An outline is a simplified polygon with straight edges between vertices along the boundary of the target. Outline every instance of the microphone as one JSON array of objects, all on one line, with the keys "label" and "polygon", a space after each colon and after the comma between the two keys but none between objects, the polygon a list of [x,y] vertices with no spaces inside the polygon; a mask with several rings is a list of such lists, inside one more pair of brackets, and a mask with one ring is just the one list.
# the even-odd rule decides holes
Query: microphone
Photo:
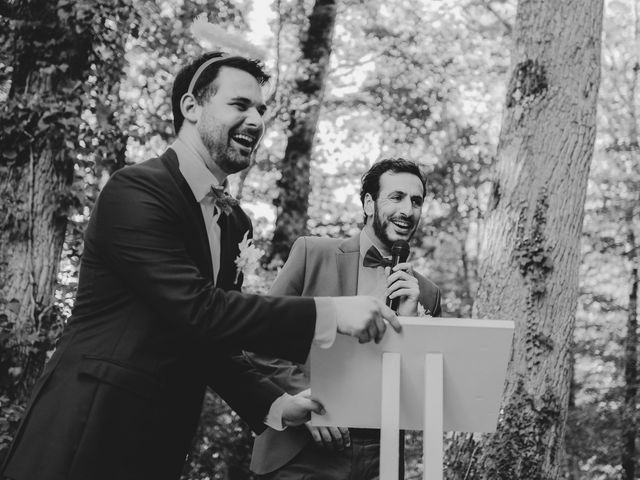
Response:
[{"label": "microphone", "polygon": [[[395,267],[397,264],[402,263],[406,261],[408,257],[410,252],[410,248],[408,242],[404,240],[398,240],[393,243],[391,250],[392,255],[391,264],[391,268]],[[397,313],[400,297],[392,298],[387,298],[386,305],[392,309],[393,311]]]}]

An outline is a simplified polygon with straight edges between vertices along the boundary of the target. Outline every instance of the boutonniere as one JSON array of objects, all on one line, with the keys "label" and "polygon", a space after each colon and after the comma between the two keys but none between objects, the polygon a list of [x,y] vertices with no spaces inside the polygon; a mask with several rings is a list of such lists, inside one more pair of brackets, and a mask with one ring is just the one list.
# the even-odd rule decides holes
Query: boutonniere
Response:
[{"label": "boutonniere", "polygon": [[227,215],[228,215],[232,212],[233,208],[239,204],[238,200],[231,196],[225,189],[225,185],[212,185],[208,194],[212,199],[213,206],[218,208],[222,212]]},{"label": "boutonniere", "polygon": [[429,308],[425,309],[425,308],[419,301],[417,305],[417,310],[418,316],[422,317],[427,316],[433,316]]},{"label": "boutonniere", "polygon": [[239,254],[235,260],[237,271],[234,283],[238,282],[240,273],[242,273],[245,277],[254,273],[259,266],[259,259],[266,253],[254,245],[253,244],[253,240],[248,238],[249,231],[247,231],[244,236],[242,241],[238,244],[239,250]]}]

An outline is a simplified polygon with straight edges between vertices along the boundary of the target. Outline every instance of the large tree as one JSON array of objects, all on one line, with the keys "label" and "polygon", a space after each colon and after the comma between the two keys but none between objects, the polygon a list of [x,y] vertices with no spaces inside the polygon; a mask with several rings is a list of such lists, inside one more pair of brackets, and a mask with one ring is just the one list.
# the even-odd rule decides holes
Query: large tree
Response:
[{"label": "large tree", "polygon": [[2,84],[9,85],[7,97],[0,107],[0,203],[3,207],[0,216],[0,404],[2,411],[0,426],[0,457],[2,457],[21,407],[54,344],[60,327],[53,292],[70,209],[78,202],[71,188],[82,151],[98,131],[84,127],[83,114],[99,114],[98,109],[108,104],[110,94],[117,85],[122,64],[124,39],[135,23],[130,0],[120,0],[107,3],[91,0],[73,1],[17,0],[3,4],[0,37],[0,58],[2,62]]},{"label": "large tree", "polygon": [[511,72],[497,154],[497,169],[483,232],[479,271],[480,283],[474,307],[475,317],[514,319],[516,328],[497,433],[483,436],[457,435],[448,452],[447,478],[518,479],[534,480],[557,477],[562,451],[570,381],[570,350],[577,300],[579,245],[588,175],[593,152],[596,129],[596,105],[600,72],[600,42],[603,8],[603,0],[519,0],[517,9]]}]

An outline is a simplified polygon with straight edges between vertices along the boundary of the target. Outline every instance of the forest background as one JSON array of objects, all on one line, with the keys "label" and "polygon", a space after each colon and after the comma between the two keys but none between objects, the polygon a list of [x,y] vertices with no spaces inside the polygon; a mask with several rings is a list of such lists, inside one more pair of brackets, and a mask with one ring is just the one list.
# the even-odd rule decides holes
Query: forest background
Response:
[{"label": "forest background", "polygon": [[[376,159],[401,156],[421,162],[429,181],[421,226],[412,242],[412,257],[418,269],[442,287],[444,316],[471,317],[482,276],[479,272],[485,218],[491,206],[505,104],[510,84],[510,54],[516,36],[531,33],[516,23],[516,14],[528,1],[503,0],[371,1],[212,0],[62,1],[0,1],[0,152],[1,248],[0,267],[0,462],[6,452],[29,390],[52,349],[73,304],[84,228],[99,189],[114,170],[161,153],[173,137],[169,97],[172,78],[183,60],[216,46],[197,43],[187,30],[195,16],[206,11],[211,21],[264,47],[272,78],[266,136],[253,166],[231,179],[231,189],[254,220],[256,244],[265,251],[262,268],[244,282],[246,291],[266,292],[295,237],[304,234],[345,237],[358,231],[362,218],[358,195],[360,176]],[[569,479],[633,479],[637,470],[637,317],[640,156],[638,152],[638,74],[640,70],[640,0],[607,0],[604,8],[597,129],[586,194],[583,229],[580,250],[579,293],[570,353],[572,367],[566,431],[556,449],[558,476]],[[197,438],[184,473],[184,479],[247,478],[252,433],[214,394],[208,393]],[[406,437],[407,477],[420,478],[420,433],[410,432]],[[23,286],[12,280],[28,265]],[[549,478],[522,474],[505,478]],[[38,101],[16,94],[23,90]],[[53,232],[39,238],[38,229]],[[535,429],[522,435],[540,436]]]}]

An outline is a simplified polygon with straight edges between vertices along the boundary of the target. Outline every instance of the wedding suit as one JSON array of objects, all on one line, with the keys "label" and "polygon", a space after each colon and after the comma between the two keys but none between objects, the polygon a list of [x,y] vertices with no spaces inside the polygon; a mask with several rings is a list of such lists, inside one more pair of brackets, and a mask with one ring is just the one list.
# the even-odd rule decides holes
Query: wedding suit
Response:
[{"label": "wedding suit", "polygon": [[[360,266],[363,259],[360,246],[360,234],[345,240],[316,237],[304,237],[297,239],[291,250],[289,258],[276,279],[270,291],[271,295],[328,296],[345,296],[358,294],[358,278]],[[277,471],[306,449],[315,448],[312,437],[305,426],[287,428],[281,432],[267,427],[255,440],[250,468],[256,473],[264,475]],[[309,388],[309,363],[303,365],[268,357],[263,355],[246,352],[247,360],[271,380],[290,394],[294,394]],[[439,316],[441,312],[439,288],[425,277],[414,272],[419,282],[419,303],[434,316]],[[374,445],[379,450],[379,435],[375,440],[376,430],[374,435],[365,435],[375,439]],[[325,465],[315,465],[315,468],[336,468],[325,461]],[[364,433],[360,430],[351,429],[352,435]],[[309,457],[313,457],[313,452],[307,452]],[[333,473],[327,473],[326,477],[332,477]],[[364,445],[366,451],[370,446]]]},{"label": "wedding suit", "polygon": [[306,359],[314,333],[316,309],[312,298],[278,298],[247,295],[239,292],[242,281],[234,262],[239,253],[238,245],[251,227],[249,218],[237,205],[229,215],[220,215],[220,269],[214,284],[211,253],[201,210],[179,169],[178,156],[169,148],[161,157],[124,168],[113,175],[100,194],[87,227],[75,308],[56,350],[37,383],[0,475],[19,480],[155,480],[178,479],[195,432],[206,386],[210,385],[257,433],[266,427],[262,422],[272,403],[282,392],[266,380],[260,379],[232,360],[231,354],[247,349],[300,362]]}]

